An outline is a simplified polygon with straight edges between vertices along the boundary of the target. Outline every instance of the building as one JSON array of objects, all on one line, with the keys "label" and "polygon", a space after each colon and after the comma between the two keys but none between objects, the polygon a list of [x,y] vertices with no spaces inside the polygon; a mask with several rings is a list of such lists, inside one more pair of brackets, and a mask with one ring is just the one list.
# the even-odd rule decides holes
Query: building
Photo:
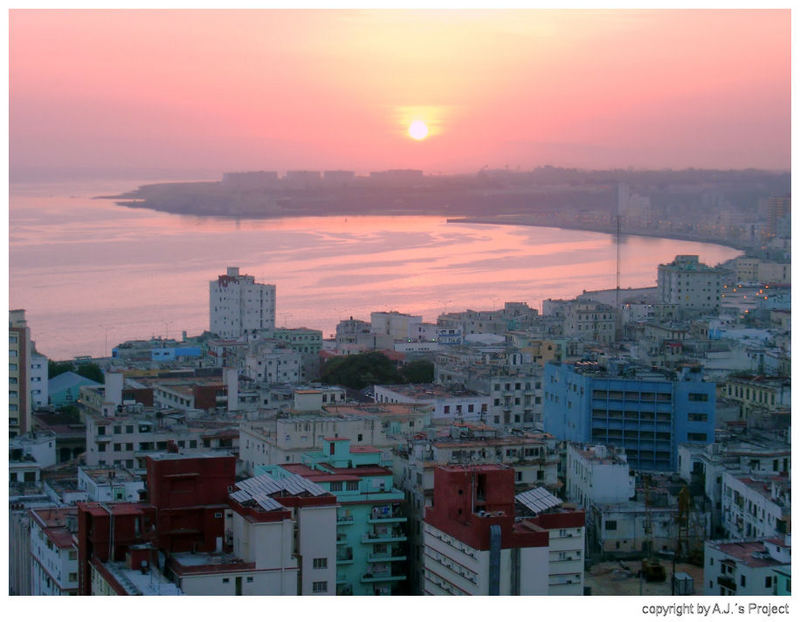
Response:
[{"label": "building", "polygon": [[458,420],[469,422],[477,422],[486,420],[489,410],[490,397],[466,390],[447,389],[440,385],[429,383],[417,385],[374,385],[374,398],[377,403],[385,403],[428,404],[433,407],[432,419],[434,423],[438,421]]},{"label": "building", "polygon": [[529,520],[516,521],[513,469],[499,465],[459,466],[438,466],[435,472],[433,506],[426,509],[423,527],[424,561],[424,595],[544,595],[549,593],[550,569],[549,531]]},{"label": "building", "polygon": [[762,538],[779,536],[790,532],[790,521],[791,503],[790,478],[786,475],[736,475],[726,472],[722,474],[722,527],[730,538],[739,539]]},{"label": "building", "polygon": [[336,567],[336,498],[322,488],[301,477],[293,476],[278,480],[263,474],[232,485],[228,501],[230,509],[225,511],[225,542],[212,553],[183,552],[170,558],[170,570],[184,593],[191,595],[328,595],[335,593]]},{"label": "building", "polygon": [[42,469],[55,465],[57,461],[55,433],[49,432],[34,432],[9,438],[9,460],[8,464],[9,480],[11,484],[21,484],[25,486],[37,486],[40,482]]},{"label": "building", "polygon": [[32,345],[30,372],[30,383],[31,405],[33,409],[41,408],[47,405],[49,392],[48,385],[48,358],[35,350],[35,346]]},{"label": "building", "polygon": [[9,316],[9,436],[12,437],[23,434],[31,428],[31,362],[33,349],[30,334],[30,330],[26,322],[24,310],[10,310]]},{"label": "building", "polygon": [[102,386],[97,382],[86,378],[71,371],[67,371],[50,379],[48,387],[48,400],[50,404],[57,408],[76,403],[80,396],[80,388],[84,386]]},{"label": "building", "polygon": [[586,446],[570,443],[567,449],[566,482],[566,498],[586,508],[599,504],[625,503],[635,496],[635,479],[632,473],[624,451],[606,447],[602,445]]},{"label": "building", "polygon": [[560,444],[548,434],[530,432],[506,434],[491,426],[468,424],[456,424],[451,426],[437,426],[435,432],[417,435],[409,439],[405,445],[395,448],[393,455],[393,470],[395,477],[395,485],[405,492],[405,510],[409,520],[408,539],[408,552],[411,571],[410,588],[412,593],[421,594],[424,586],[423,566],[422,527],[426,508],[431,507],[433,503],[435,468],[440,465],[455,465],[505,464],[514,469],[514,490],[521,491],[543,486],[554,492],[560,487]]},{"label": "building", "polygon": [[548,594],[562,596],[584,596],[585,526],[586,513],[572,505],[563,504],[561,500],[543,488],[536,488],[515,495],[517,518],[528,520],[540,527],[547,530],[549,538]]},{"label": "building", "polygon": [[388,336],[394,341],[401,341],[416,340],[416,336],[418,332],[418,325],[423,324],[422,316],[415,316],[395,311],[387,312],[371,312],[371,332],[376,336]]},{"label": "building", "polygon": [[228,267],[226,275],[220,275],[217,280],[210,282],[210,331],[220,337],[229,339],[262,330],[271,330],[275,328],[275,320],[276,290],[275,285],[256,283],[253,276],[239,274],[239,267]]},{"label": "building", "polygon": [[615,337],[617,312],[611,305],[595,302],[575,302],[569,304],[566,309],[563,327],[563,335],[570,338],[592,343],[609,344],[615,341]]},{"label": "building", "polygon": [[562,440],[598,444],[623,448],[630,464],[634,469],[668,471],[676,470],[678,444],[689,442],[711,444],[714,438],[716,385],[702,380],[700,369],[684,368],[680,374],[653,372],[639,368],[612,366],[608,369],[595,364],[579,364],[571,365],[550,363],[545,366],[545,403],[544,430]]},{"label": "building", "polygon": [[136,502],[140,500],[141,494],[145,489],[145,484],[143,478],[124,468],[119,467],[114,468],[78,466],[77,488],[86,492],[88,501],[103,502]]},{"label": "building", "polygon": [[698,255],[678,255],[672,263],[659,265],[658,270],[657,284],[660,295],[661,302],[668,304],[677,304],[681,310],[717,314],[720,308],[721,284],[720,272],[700,263]]},{"label": "building", "polygon": [[145,469],[147,455],[166,451],[172,446],[182,453],[193,454],[217,451],[221,454],[229,454],[235,451],[239,441],[238,420],[215,417],[201,418],[187,418],[184,413],[167,409],[139,408],[135,406],[127,406],[106,417],[87,410],[85,414],[86,428],[86,451],[85,464],[91,467],[124,467],[130,469]]},{"label": "building", "polygon": [[326,540],[329,545],[335,543],[335,551],[329,562],[332,566],[335,558],[335,593],[341,595],[388,595],[402,593],[401,587],[408,577],[405,524],[408,520],[399,507],[404,494],[393,486],[393,473],[384,464],[379,450],[370,446],[351,447],[349,438],[328,437],[321,451],[303,455],[303,464],[289,464],[257,468],[256,472],[268,472],[279,481],[290,475],[301,476],[334,495],[339,507],[336,513],[335,536]]},{"label": "building", "polygon": [[50,595],[78,595],[78,555],[73,535],[77,530],[77,512],[75,508],[52,508],[38,508],[30,510],[31,520],[30,545],[31,565],[31,595],[39,596]]},{"label": "building", "polygon": [[[704,591],[705,595],[740,596],[771,596],[780,590],[786,590],[785,576],[791,572],[791,543],[788,535],[784,538],[772,538],[757,541],[749,540],[725,540],[709,541],[705,542],[704,561]],[[781,586],[776,585],[777,578],[784,578]]]}]

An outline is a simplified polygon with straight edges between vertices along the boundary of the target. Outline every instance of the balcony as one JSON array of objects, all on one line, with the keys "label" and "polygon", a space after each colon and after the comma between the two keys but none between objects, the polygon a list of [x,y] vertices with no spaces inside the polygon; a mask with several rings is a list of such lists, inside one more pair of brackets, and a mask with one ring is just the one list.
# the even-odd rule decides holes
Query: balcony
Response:
[{"label": "balcony", "polygon": [[353,550],[352,547],[348,547],[337,552],[337,556],[336,559],[337,565],[351,564],[354,560]]},{"label": "balcony", "polygon": [[393,548],[391,549],[385,548],[381,550],[375,550],[368,556],[367,561],[371,563],[393,562],[398,561],[405,561],[407,558],[404,551],[400,548]]},{"label": "balcony", "polygon": [[402,574],[393,574],[392,571],[388,571],[381,573],[366,573],[359,578],[362,583],[381,583],[393,581],[402,581],[406,579],[406,575]]},{"label": "balcony", "polygon": [[337,515],[337,519],[336,521],[337,525],[347,525],[354,524],[355,520],[353,515],[348,513],[348,514]]},{"label": "balcony", "polygon": [[368,523],[372,524],[393,523],[406,522],[407,518],[398,511],[390,511],[386,513],[376,513],[374,509],[368,520]]},{"label": "balcony", "polygon": [[400,542],[406,541],[406,537],[402,532],[388,530],[387,531],[366,533],[362,538],[361,542],[365,544]]}]

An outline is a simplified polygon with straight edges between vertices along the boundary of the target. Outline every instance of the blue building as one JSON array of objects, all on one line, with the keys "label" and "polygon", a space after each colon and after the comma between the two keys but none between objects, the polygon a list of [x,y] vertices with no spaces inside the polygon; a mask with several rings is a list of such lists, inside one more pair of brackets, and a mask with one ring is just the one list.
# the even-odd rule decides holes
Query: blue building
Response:
[{"label": "blue building", "polygon": [[629,464],[634,468],[644,470],[673,471],[677,469],[677,449],[680,444],[690,442],[708,444],[714,442],[715,412],[715,384],[703,381],[699,368],[687,368],[679,372],[657,372],[633,367],[606,369],[592,363],[565,364],[548,363],[545,367],[543,424],[545,431],[562,440],[596,443],[624,448]]},{"label": "blue building", "polygon": [[351,447],[349,438],[325,438],[322,450],[303,454],[301,464],[264,465],[254,467],[256,475],[265,473],[276,479],[281,479],[291,474],[300,475],[335,495],[337,500],[337,577],[336,594],[341,595],[389,595],[402,593],[408,574],[406,548],[407,537],[405,528],[407,519],[400,508],[405,494],[393,486],[393,474],[381,458],[381,451],[373,447],[363,446]]}]

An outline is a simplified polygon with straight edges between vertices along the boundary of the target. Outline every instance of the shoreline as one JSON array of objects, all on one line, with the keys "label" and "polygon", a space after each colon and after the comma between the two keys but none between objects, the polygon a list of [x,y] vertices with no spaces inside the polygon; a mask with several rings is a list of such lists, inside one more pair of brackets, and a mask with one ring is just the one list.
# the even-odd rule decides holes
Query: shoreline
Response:
[{"label": "shoreline", "polygon": [[[528,222],[523,218],[511,216],[507,217],[499,216],[495,217],[459,217],[447,218],[447,222],[495,225],[525,226],[594,232],[612,235],[616,235],[616,229],[612,227],[603,227],[599,225],[561,224],[550,224],[538,222]],[[736,250],[745,253],[751,250],[750,246],[738,242],[691,235],[666,232],[649,232],[638,230],[634,231],[621,229],[620,234],[625,235],[675,240],[708,244],[714,244]]]}]

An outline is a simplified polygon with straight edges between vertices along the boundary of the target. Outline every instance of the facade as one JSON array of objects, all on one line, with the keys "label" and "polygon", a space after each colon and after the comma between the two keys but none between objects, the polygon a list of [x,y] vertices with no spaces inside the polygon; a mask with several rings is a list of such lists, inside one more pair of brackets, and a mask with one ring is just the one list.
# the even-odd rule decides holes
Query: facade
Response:
[{"label": "facade", "polygon": [[48,361],[47,357],[37,352],[32,347],[30,370],[30,383],[31,405],[33,409],[41,408],[47,405],[49,392],[48,387]]},{"label": "facade", "polygon": [[746,375],[730,376],[722,386],[721,395],[740,404],[742,416],[746,417],[750,412],[760,409],[770,410],[791,407],[791,382],[789,377],[769,377]]},{"label": "facade", "polygon": [[759,476],[755,475],[744,476],[724,472],[722,476],[722,527],[730,538],[741,539],[777,537],[790,531],[790,514],[791,510],[790,481],[788,475]]},{"label": "facade", "polygon": [[41,596],[50,595],[76,595],[78,591],[78,557],[73,535],[77,530],[77,512],[75,508],[51,508],[36,508],[30,511],[31,519],[30,544],[31,566],[31,595]]},{"label": "facade", "polygon": [[395,311],[388,312],[372,312],[370,325],[372,333],[377,336],[388,336],[394,341],[401,341],[416,340],[419,330],[418,326],[422,324],[422,316],[415,316]]},{"label": "facade", "polygon": [[[704,595],[770,596],[787,588],[785,577],[791,572],[791,543],[788,536],[784,538],[770,538],[766,540],[727,540],[709,541],[705,542],[704,561]],[[782,577],[783,581],[776,585],[776,581]]]},{"label": "facade", "polygon": [[57,408],[70,404],[75,404],[78,400],[80,396],[80,388],[86,386],[94,387],[101,386],[98,382],[88,379],[73,372],[67,371],[50,379],[48,385],[48,399],[49,403]]},{"label": "facade", "polygon": [[563,327],[564,336],[589,342],[604,344],[611,344],[615,338],[617,311],[611,306],[606,304],[594,302],[576,302],[568,305],[566,309]]},{"label": "facade", "polygon": [[187,419],[181,412],[157,411],[150,409],[126,409],[105,418],[88,410],[84,413],[86,424],[86,453],[85,464],[90,467],[124,467],[130,469],[144,469],[147,455],[166,451],[172,446],[182,453],[206,453],[212,449],[226,455],[235,450],[239,441],[238,421],[229,419],[207,418]]},{"label": "facade", "polygon": [[141,494],[145,488],[144,479],[123,467],[111,468],[78,466],[77,489],[86,492],[88,501],[105,502],[136,502],[140,500]]},{"label": "facade", "polygon": [[25,310],[10,310],[9,316],[9,436],[12,437],[23,434],[31,428],[31,416],[32,408],[30,392],[31,388],[31,359],[33,350],[30,335],[30,330],[25,319]]},{"label": "facade", "polygon": [[678,444],[689,442],[711,444],[714,440],[716,386],[703,380],[699,370],[684,369],[679,377],[638,369],[618,369],[609,371],[594,364],[563,365],[550,363],[545,368],[545,431],[562,440],[599,444],[623,448],[633,469],[672,471],[676,469]]},{"label": "facade", "polygon": [[388,403],[427,404],[433,407],[432,421],[455,420],[474,422],[485,420],[489,411],[489,397],[472,391],[462,390],[448,390],[439,385],[431,384],[422,385],[374,385],[374,400],[379,403]]},{"label": "facade", "polygon": [[325,541],[336,546],[328,563],[335,566],[335,593],[342,595],[388,595],[402,593],[401,587],[408,577],[406,546],[406,516],[399,510],[404,494],[393,486],[393,472],[383,465],[380,451],[369,446],[351,447],[349,439],[330,437],[325,439],[322,451],[309,453],[303,456],[303,463],[257,468],[257,472],[270,472],[278,481],[290,475],[301,476],[334,495],[339,506],[336,513],[335,536]]},{"label": "facade", "polygon": [[278,344],[272,341],[261,341],[253,344],[244,359],[244,375],[257,382],[268,384],[278,384],[282,383],[295,384],[302,381],[303,355],[293,349]]},{"label": "facade", "polygon": [[220,275],[217,280],[210,282],[210,331],[222,338],[237,338],[245,334],[263,330],[271,330],[275,328],[276,285],[256,283],[254,276],[240,275],[238,267],[228,267],[226,275]]},{"label": "facade", "polygon": [[554,492],[560,485],[560,449],[556,440],[550,436],[542,433],[504,434],[493,427],[464,424],[437,428],[434,439],[423,436],[409,439],[406,445],[395,449],[393,453],[393,470],[395,477],[395,485],[405,492],[405,509],[409,519],[408,540],[408,553],[411,570],[410,589],[415,594],[422,593],[424,582],[422,567],[423,554],[422,539],[422,525],[426,509],[433,504],[435,470],[438,465],[454,465],[506,464],[514,469],[514,486],[517,491],[543,486]]},{"label": "facade", "polygon": [[600,445],[586,446],[570,443],[567,449],[566,482],[566,498],[586,508],[599,504],[608,504],[625,503],[635,496],[635,480],[624,452]]},{"label": "facade", "polygon": [[659,265],[658,270],[657,284],[662,304],[676,304],[683,310],[716,313],[720,312],[721,280],[719,271],[700,263],[698,255],[678,255],[672,263]]},{"label": "facade", "polygon": [[423,526],[424,563],[424,595],[543,595],[549,593],[549,532],[529,520],[515,521],[514,474],[510,468],[498,465],[437,467],[435,474],[433,506],[426,510]]}]

